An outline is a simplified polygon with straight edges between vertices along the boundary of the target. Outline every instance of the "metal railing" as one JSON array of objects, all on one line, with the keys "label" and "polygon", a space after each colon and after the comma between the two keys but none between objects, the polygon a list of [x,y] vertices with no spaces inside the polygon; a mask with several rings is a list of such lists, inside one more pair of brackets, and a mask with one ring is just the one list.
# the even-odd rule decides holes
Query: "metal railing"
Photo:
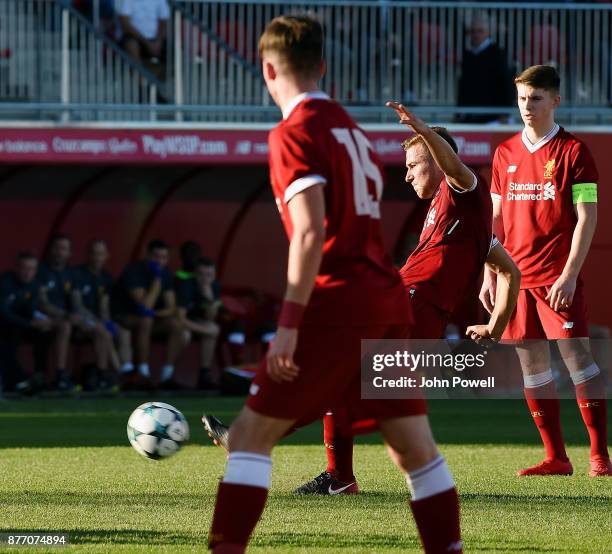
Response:
[{"label": "metal railing", "polygon": [[[258,38],[257,28],[254,24],[241,25],[247,21],[244,14],[254,15],[254,6],[243,4],[231,4],[223,7],[218,13],[205,4],[172,2],[173,19],[170,25],[169,41],[173,46],[174,53],[167,66],[167,80],[175,82],[174,95],[177,104],[195,106],[203,102],[210,105],[249,105],[261,107],[271,103],[265,88],[258,63],[256,46]],[[261,118],[262,113],[241,113],[226,110],[216,114],[212,111],[205,113],[190,112],[191,119],[221,120],[255,120]]]},{"label": "metal railing", "polygon": [[[52,2],[30,1],[21,2],[8,0],[0,3],[0,100],[15,100],[58,101],[61,97],[59,82],[61,71],[62,36],[61,31],[61,11]],[[59,86],[53,87],[53,81]]]},{"label": "metal railing", "polygon": [[[510,72],[514,74],[527,66],[543,63],[557,65],[562,78],[564,99],[574,105],[607,106],[612,92],[611,68],[612,5],[529,3],[365,1],[320,0],[316,2],[301,2],[293,0],[242,1],[172,0],[172,4],[193,21],[199,22],[205,38],[218,49],[246,64],[256,65],[257,40],[270,19],[283,13],[306,13],[318,18],[325,27],[327,72],[323,82],[324,89],[345,104],[380,104],[384,99],[392,97],[427,105],[455,105],[457,97],[456,87],[464,51],[470,48],[467,26],[475,19],[485,19],[488,23],[492,40],[504,50]],[[222,60],[209,55],[207,61],[212,75],[223,74]],[[183,56],[193,55],[187,48]]]},{"label": "metal railing", "polygon": [[[142,118],[142,112],[125,110],[108,112],[105,107],[117,105],[140,107],[143,103],[155,106],[161,84],[153,75],[133,62],[113,41],[94,28],[91,23],[69,5],[54,0],[1,0],[0,6],[0,106],[4,107],[0,115],[15,118],[51,117],[82,120]],[[87,104],[89,109],[75,110],[71,106]],[[154,110],[144,114],[149,119],[157,116]]]},{"label": "metal railing", "polygon": [[[67,112],[81,118],[149,120],[154,113],[165,119],[196,121],[273,121],[278,117],[261,79],[257,50],[258,39],[268,21],[280,13],[306,13],[318,18],[325,25],[327,73],[322,82],[323,89],[348,107],[364,122],[383,122],[395,119],[381,105],[391,97],[419,107],[426,116],[443,121],[465,113],[517,114],[514,106],[457,108],[457,88],[463,54],[470,46],[466,29],[475,18],[487,21],[492,39],[502,48],[511,74],[536,63],[556,64],[561,75],[563,106],[581,108],[559,112],[566,122],[612,123],[612,5],[602,4],[471,2],[416,2],[393,0],[319,0],[311,3],[292,0],[169,0],[172,15],[168,27],[165,79],[163,83],[129,60],[110,39],[94,29],[99,20],[95,15],[90,23],[72,9],[61,11],[60,0],[1,0],[0,5],[0,30],[6,13],[22,10],[7,34],[0,32],[0,99],[64,104],[78,103],[79,109],[69,107]],[[16,59],[5,60],[2,55],[8,41]],[[154,98],[161,89],[167,104],[155,105]],[[142,106],[132,112],[125,107],[137,104]],[[8,80],[3,79],[7,67],[11,68]],[[0,115],[10,106],[0,104]]]}]

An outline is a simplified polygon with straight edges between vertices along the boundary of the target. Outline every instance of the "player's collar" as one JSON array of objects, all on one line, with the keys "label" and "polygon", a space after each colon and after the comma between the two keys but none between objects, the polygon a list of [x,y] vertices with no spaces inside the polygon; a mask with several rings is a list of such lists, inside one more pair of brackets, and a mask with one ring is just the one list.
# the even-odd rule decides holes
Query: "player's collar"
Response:
[{"label": "player's collar", "polygon": [[557,134],[560,129],[560,127],[556,122],[552,129],[543,137],[535,143],[531,143],[527,135],[526,129],[523,130],[522,135],[522,141],[529,152],[533,153],[549,142]]},{"label": "player's collar", "polygon": [[314,92],[308,92],[302,93],[296,96],[287,104],[283,110],[283,119],[287,119],[291,113],[303,100],[308,99],[323,99],[328,100],[330,99],[328,95],[321,91]]}]

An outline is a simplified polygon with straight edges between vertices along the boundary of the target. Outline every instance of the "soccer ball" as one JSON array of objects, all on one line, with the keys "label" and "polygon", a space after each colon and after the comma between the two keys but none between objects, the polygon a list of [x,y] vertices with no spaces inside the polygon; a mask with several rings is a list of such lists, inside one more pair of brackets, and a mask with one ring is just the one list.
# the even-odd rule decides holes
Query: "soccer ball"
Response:
[{"label": "soccer ball", "polygon": [[141,405],[132,412],[127,424],[127,433],[130,443],[137,452],[146,458],[156,460],[167,458],[175,454],[189,437],[189,429],[187,421],[181,412],[171,405],[160,402],[150,402]]}]

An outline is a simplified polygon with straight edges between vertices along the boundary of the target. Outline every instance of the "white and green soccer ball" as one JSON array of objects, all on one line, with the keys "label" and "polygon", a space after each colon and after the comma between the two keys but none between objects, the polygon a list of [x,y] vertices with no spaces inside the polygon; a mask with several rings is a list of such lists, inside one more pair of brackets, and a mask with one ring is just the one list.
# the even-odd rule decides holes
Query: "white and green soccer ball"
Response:
[{"label": "white and green soccer ball", "polygon": [[141,405],[132,412],[127,424],[127,433],[130,443],[137,452],[148,459],[158,460],[170,457],[175,454],[189,437],[189,426],[183,414],[176,408],[166,403],[158,402],[149,402]]}]

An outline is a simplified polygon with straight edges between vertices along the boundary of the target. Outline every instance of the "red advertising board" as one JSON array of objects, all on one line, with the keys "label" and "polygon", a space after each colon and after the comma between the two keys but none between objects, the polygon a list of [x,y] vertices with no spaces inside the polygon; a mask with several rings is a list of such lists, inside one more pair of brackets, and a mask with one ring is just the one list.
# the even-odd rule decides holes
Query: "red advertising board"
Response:
[{"label": "red advertising board", "polygon": [[[48,128],[5,128],[0,130],[0,163],[54,163],[87,164],[91,163],[124,164],[265,164],[268,158],[267,130],[227,130],[113,129],[52,127]],[[457,132],[455,136],[463,159],[470,164],[484,164],[490,162],[494,147],[509,134],[470,132]],[[386,164],[403,164],[403,151],[400,144],[407,133],[399,131],[368,131],[372,144]]]},{"label": "red advertising board", "polygon": [[[267,162],[267,129],[177,129],[167,128],[113,129],[109,128],[48,126],[32,127],[8,126],[0,129],[0,164],[10,164],[24,167],[31,164],[77,166],[88,164],[138,170],[129,165],[156,166],[177,164],[195,166],[224,166],[230,172],[233,166],[264,166]],[[139,215],[143,211],[134,209],[120,198],[106,203],[89,202],[87,197],[80,199],[79,209],[74,208],[75,196],[67,195],[59,188],[56,196],[42,198],[36,203],[19,201],[19,195],[14,199],[9,192],[22,183],[27,183],[27,173],[9,185],[11,171],[2,185],[8,196],[2,199],[3,216],[0,220],[5,237],[12,237],[12,244],[5,244],[0,261],[8,268],[16,251],[39,244],[61,213],[61,230],[91,236],[89,229],[106,229],[107,221],[115,222],[123,207],[130,216],[123,219],[123,227],[112,224],[108,234],[116,227],[120,237],[113,243],[114,259],[117,263],[127,261],[131,242],[124,237],[138,238]],[[592,321],[612,327],[612,309],[607,294],[612,255],[612,203],[610,199],[608,179],[612,172],[612,134],[591,129],[575,132],[590,147],[599,170],[599,214],[597,231],[583,272],[587,283],[587,297]],[[214,240],[215,233],[227,227],[216,219],[227,204],[213,204],[205,217],[201,216],[205,206],[191,202],[181,203],[177,201],[163,210],[152,210],[164,233],[175,233],[177,245],[184,237],[180,233],[196,227],[207,236],[208,249],[224,242]],[[486,178],[496,146],[511,135],[513,131],[483,127],[481,131],[453,129],[462,159],[479,170]],[[375,149],[388,166],[404,166],[404,154],[400,143],[407,134],[399,127],[397,131],[368,129],[367,133]],[[240,251],[251,267],[261,266],[262,251],[248,247]],[[260,232],[262,223],[268,224],[271,220],[268,214],[257,219],[259,227],[249,232]],[[270,282],[270,278],[259,270],[260,281]],[[127,244],[123,258],[120,254],[123,243]],[[246,244],[250,244],[251,236],[246,232]],[[75,230],[88,228],[85,234]],[[152,225],[151,234],[159,228]],[[243,274],[242,268],[235,275]]]}]

